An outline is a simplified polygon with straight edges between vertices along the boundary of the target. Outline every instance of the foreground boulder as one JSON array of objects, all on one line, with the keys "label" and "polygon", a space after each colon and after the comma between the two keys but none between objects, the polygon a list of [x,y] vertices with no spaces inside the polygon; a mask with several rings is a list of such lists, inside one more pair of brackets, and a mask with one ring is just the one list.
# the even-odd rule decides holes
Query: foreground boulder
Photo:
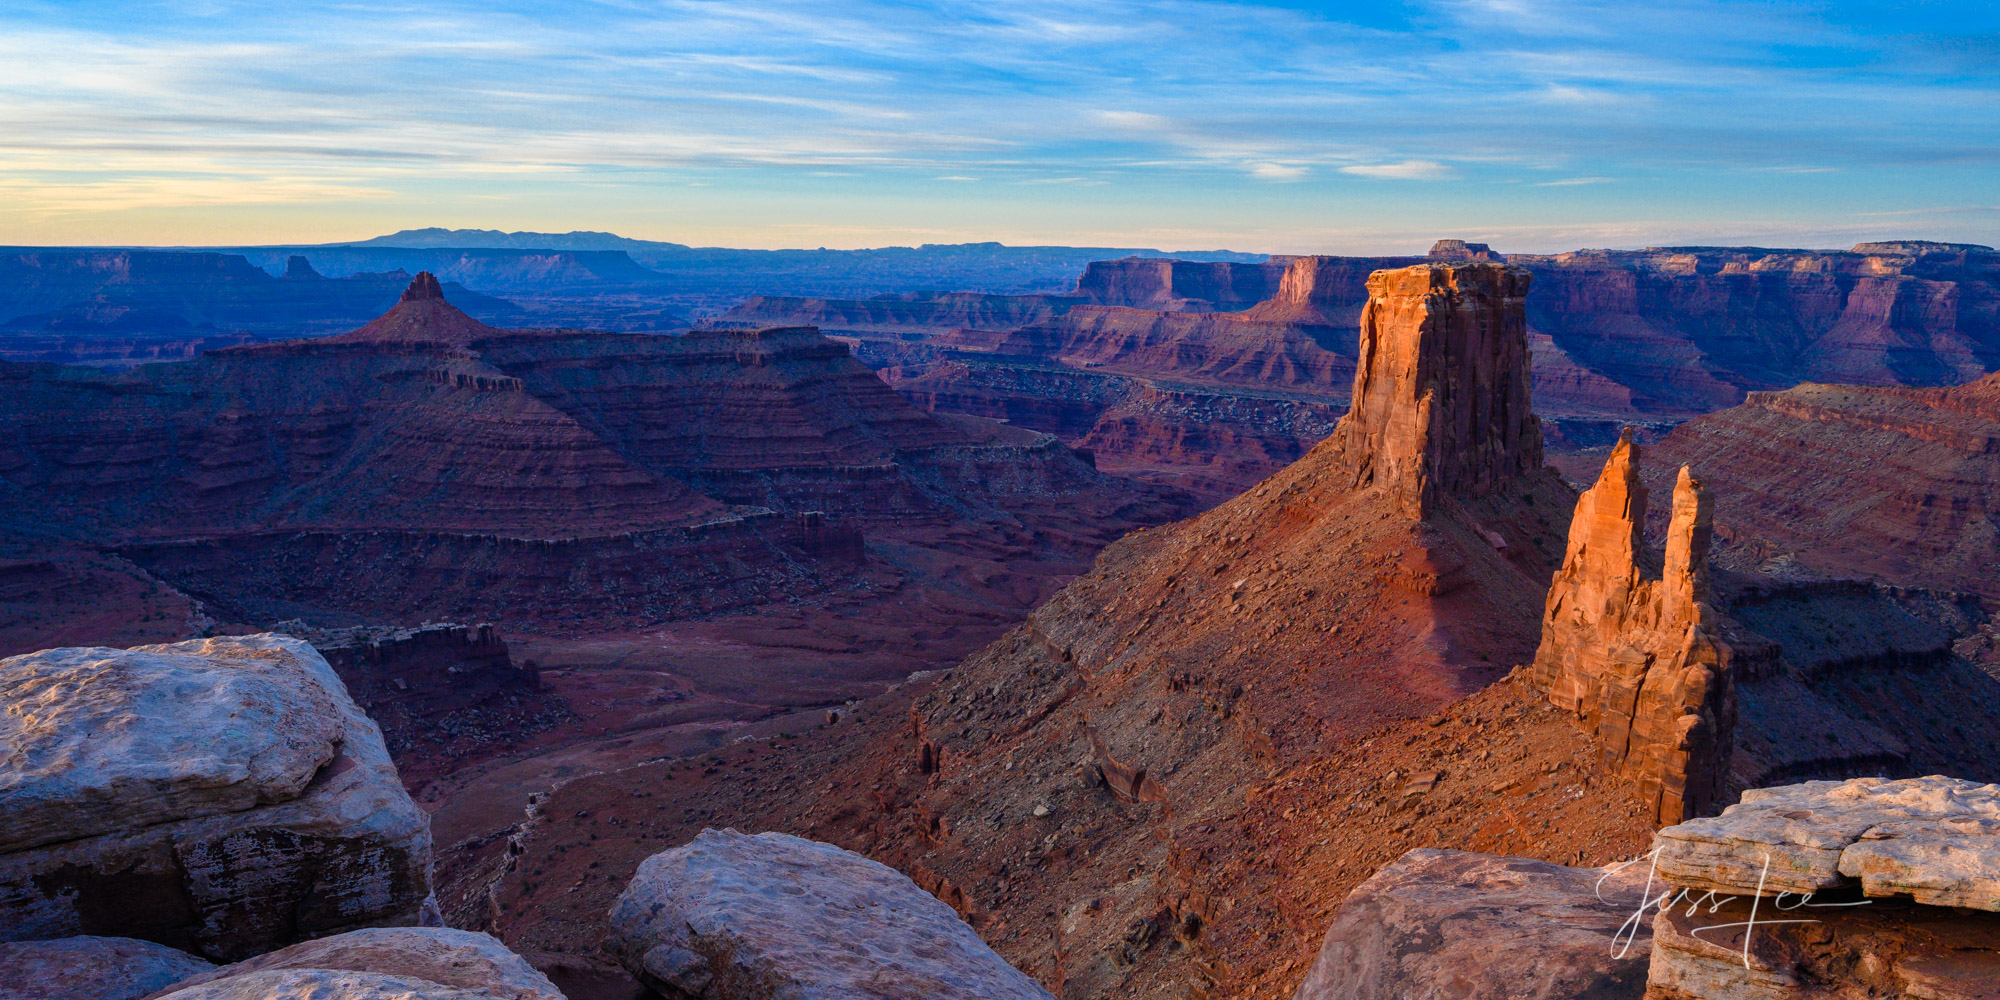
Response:
[{"label": "foreground boulder", "polygon": [[307,643],[279,635],[254,635],[141,647],[53,649],[0,660],[0,863],[0,941],[95,935],[143,937],[221,960],[244,958],[301,939],[368,925],[413,923],[429,892],[430,840],[427,817],[405,793],[376,726],[353,703],[337,676]]},{"label": "foreground boulder", "polygon": [[1660,830],[1655,842],[1657,877],[1674,891],[1664,899],[1656,921],[1648,1000],[1694,1000],[1781,997],[1793,1000],[1891,995],[1956,1000],[2000,996],[2000,786],[1935,776],[1913,779],[1858,778],[1752,790],[1720,815]]},{"label": "foreground boulder", "polygon": [[0,943],[0,1000],[135,1000],[213,969],[212,964],[199,958],[152,942],[123,938],[80,936],[52,940]]},{"label": "foreground boulder", "polygon": [[452,987],[416,978],[364,972],[309,969],[267,971],[203,984],[165,994],[173,1000],[491,1000],[493,995],[483,990]]},{"label": "foreground boulder", "polygon": [[741,1000],[782,997],[816,1000],[954,1000],[1048,1000],[1050,994],[1000,957],[949,907],[889,867],[833,846],[782,834],[706,830],[689,843],[646,859],[611,910],[608,949],[646,985],[676,999]]},{"label": "foreground boulder", "polygon": [[1645,992],[1649,937],[1636,917],[1645,893],[1646,867],[1572,868],[1534,860],[1446,850],[1414,849],[1355,888],[1340,906],[1296,1000],[1398,1000],[1433,997],[1466,1000],[1589,998],[1597,1000],[1637,999]]},{"label": "foreground boulder", "polygon": [[312,970],[366,973],[397,977],[454,989],[477,990],[489,1000],[564,1000],[563,994],[541,973],[491,935],[451,928],[367,928],[301,943],[225,967],[191,975],[160,992],[157,997],[180,996],[198,985],[221,989],[229,980],[265,979],[265,974],[288,970]]}]

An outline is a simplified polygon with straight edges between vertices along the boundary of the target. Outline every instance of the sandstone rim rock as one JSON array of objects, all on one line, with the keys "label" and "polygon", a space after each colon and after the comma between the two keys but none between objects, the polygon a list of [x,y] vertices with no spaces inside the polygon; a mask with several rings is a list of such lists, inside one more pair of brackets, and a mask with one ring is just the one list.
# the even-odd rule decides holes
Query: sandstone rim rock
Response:
[{"label": "sandstone rim rock", "polygon": [[179,995],[198,985],[220,990],[233,981],[289,970],[316,970],[394,976],[454,989],[475,990],[485,1000],[564,1000],[564,996],[547,978],[489,934],[455,929],[425,927],[421,928],[370,928],[303,942],[224,967],[192,973],[154,994],[154,1000]]},{"label": "sandstone rim rock", "polygon": [[643,983],[672,997],[741,1000],[778,996],[814,1000],[1048,1000],[1050,994],[993,952],[952,909],[891,868],[840,848],[783,834],[706,830],[689,843],[648,858],[612,909],[607,947]]},{"label": "sandstone rim rock", "polygon": [[1673,823],[1721,804],[1737,721],[1730,646],[1719,637],[1707,579],[1712,500],[1684,467],[1676,487],[1662,576],[1654,578],[1642,568],[1647,491],[1638,478],[1639,447],[1625,430],[1596,483],[1578,498],[1563,566],[1553,578],[1548,595],[1541,643],[1529,672],[1532,682],[1547,692],[1551,703],[1578,714],[1603,741],[1605,769],[1637,779],[1654,804],[1659,823]]},{"label": "sandstone rim rock", "polygon": [[[102,805],[86,811],[100,832],[0,853],[0,939],[18,940],[92,934],[144,937],[225,961],[255,954],[299,939],[368,925],[414,923],[431,887],[429,817],[405,793],[376,726],[360,711],[326,661],[305,642],[266,633],[126,649],[55,650],[8,659],[3,668],[12,677],[69,679],[15,692],[1,708],[12,718],[68,716],[129,737],[130,748],[176,748],[214,739],[224,746],[250,745],[237,728],[293,724],[200,692],[239,690],[216,682],[216,672],[236,668],[297,689],[280,704],[306,704],[325,697],[327,718],[264,734],[284,753],[262,752],[298,771],[270,784],[297,790],[277,802],[243,795],[169,798],[139,796],[130,815]],[[81,783],[49,768],[11,790],[19,802],[55,798],[40,782],[54,782],[53,791],[141,787],[180,773],[156,757],[138,755],[121,763],[103,759],[104,778]],[[266,769],[223,760],[193,773],[242,782]],[[0,828],[12,844],[39,841],[10,811],[0,815]],[[102,717],[84,716],[67,703],[100,699],[130,708]],[[327,760],[313,747],[330,732],[339,738]],[[294,736],[310,750],[299,754],[285,742]],[[190,694],[189,702],[165,698],[173,690]],[[215,812],[218,801],[236,811]]]},{"label": "sandstone rim rock", "polygon": [[[1662,906],[1656,919],[1647,1000],[1825,1000],[1887,995],[1958,1000],[1991,997],[2000,981],[2000,786],[1934,776],[1912,779],[1863,778],[1754,789],[1719,816],[1693,820],[1659,831],[1655,849],[1657,876],[1679,904]],[[1687,893],[1707,901],[1689,906]]]},{"label": "sandstone rim rock", "polygon": [[1921,904],[2000,911],[2000,786],[1941,776],[1914,779],[1855,778],[1750,790],[1719,816],[1693,820],[1661,830],[1656,840],[1659,873],[1674,884],[1727,893],[1803,893],[1854,887],[1869,897],[1906,896]]},{"label": "sandstone rim rock", "polygon": [[126,938],[79,936],[59,939],[0,943],[0,1000],[138,1000],[156,991],[212,970],[211,962],[152,942]]},{"label": "sandstone rim rock", "polygon": [[239,644],[222,647],[117,649],[94,647],[54,649],[0,660],[0,791],[0,853],[101,834],[127,831],[167,821],[234,812],[296,797],[317,772],[334,758],[346,732],[332,692],[298,656],[283,647]]},{"label": "sandstone rim rock", "polygon": [[1432,511],[1441,496],[1479,497],[1542,462],[1540,422],[1531,409],[1524,300],[1532,277],[1524,270],[1493,263],[1430,264],[1372,274],[1368,280],[1369,301],[1362,315],[1359,352],[1349,412],[1333,434],[1358,483],[1384,486],[1420,517]]},{"label": "sandstone rim rock", "polygon": [[1651,937],[1643,926],[1625,928],[1646,892],[1645,867],[1574,868],[1533,860],[1448,850],[1415,849],[1356,887],[1342,904],[1295,1000],[1400,1000],[1417,997],[1450,997],[1456,1000],[1636,1000],[1645,990]]}]

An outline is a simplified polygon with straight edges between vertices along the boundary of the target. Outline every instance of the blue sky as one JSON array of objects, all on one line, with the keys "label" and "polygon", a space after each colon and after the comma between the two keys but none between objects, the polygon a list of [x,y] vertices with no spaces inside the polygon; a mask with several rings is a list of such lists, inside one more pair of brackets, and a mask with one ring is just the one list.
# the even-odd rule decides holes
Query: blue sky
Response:
[{"label": "blue sky", "polygon": [[1224,2],[675,2],[430,4],[10,2],[0,9],[0,243],[204,244],[352,239],[422,225],[545,230],[595,229],[698,244],[853,247],[974,240],[1306,252],[1412,251],[1448,234],[1520,251],[1698,242],[1823,246],[1902,236],[2000,243],[2000,6],[1987,3],[1580,3],[1557,0],[1445,0],[1364,5]]}]

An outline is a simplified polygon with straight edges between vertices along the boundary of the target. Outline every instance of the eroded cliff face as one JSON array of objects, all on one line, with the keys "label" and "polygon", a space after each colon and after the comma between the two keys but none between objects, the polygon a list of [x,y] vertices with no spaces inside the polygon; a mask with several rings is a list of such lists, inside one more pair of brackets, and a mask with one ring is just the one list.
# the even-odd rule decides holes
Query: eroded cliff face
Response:
[{"label": "eroded cliff face", "polygon": [[[857,573],[854,558],[807,550],[792,530],[795,516],[812,512],[921,547],[951,546],[946,568],[1030,552],[1075,566],[1125,528],[1186,510],[1172,494],[1106,477],[1047,435],[915,408],[814,328],[703,332],[682,336],[490,328],[456,309],[426,273],[385,316],[347,335],[224,349],[189,363],[122,373],[0,363],[0,540],[53,536],[113,548],[243,624],[302,616],[328,623],[348,612],[384,619],[656,621],[816,593]],[[997,571],[967,586],[1013,588]],[[895,587],[893,572],[870,578],[869,587]]]},{"label": "eroded cliff face", "polygon": [[1525,271],[1485,262],[1426,265],[1374,274],[1368,281],[1370,299],[1362,315],[1359,356],[1349,412],[1334,432],[1335,447],[1360,486],[1381,486],[1419,517],[1429,514],[1444,495],[1473,499],[1542,464],[1541,428],[1530,406],[1528,345],[1523,304],[1531,279]]},{"label": "eroded cliff face", "polygon": [[[1536,279],[1526,301],[1535,396],[1552,451],[1608,446],[1622,425],[1657,428],[1743,401],[1746,392],[1780,389],[1810,378],[1905,386],[1952,384],[2000,367],[2000,255],[1982,247],[1907,242],[1859,245],[1849,252],[1723,248],[1663,248],[1507,256]],[[1039,373],[1056,370],[1085,379],[1132,378],[1201,386],[1242,395],[1285,394],[1256,435],[1263,452],[1300,451],[1316,442],[1275,412],[1287,401],[1344,407],[1353,374],[1369,273],[1421,263],[1427,258],[1279,257],[1258,265],[1125,260],[1094,263],[1074,295],[1063,297],[902,296],[893,301],[747,303],[728,319],[745,324],[812,322],[862,338],[861,356],[877,367],[926,368],[939,380],[976,385],[974,406],[1001,405],[1027,415],[1076,398]],[[1500,255],[1479,244],[1444,239],[1427,256],[1439,263],[1499,261]],[[1127,438],[1133,448],[1154,453],[1182,431],[1162,426],[1154,436]],[[921,399],[948,410],[963,393],[924,388]],[[1246,471],[1233,485],[1244,489],[1259,477]],[[1116,466],[1123,456],[1107,449],[1099,457]],[[1076,440],[1054,424],[1034,426]]]},{"label": "eroded cliff face", "polygon": [[1641,540],[1648,495],[1637,470],[1639,448],[1628,431],[1616,446],[1596,484],[1580,496],[1571,524],[1565,560],[1550,584],[1541,642],[1529,675],[1555,705],[1579,715],[1603,741],[1603,767],[1636,780],[1654,804],[1659,822],[1669,823],[1720,808],[1737,721],[1730,646],[1718,632],[1707,579],[1707,556],[1711,533],[1712,497],[1683,467],[1675,489],[1663,571],[1658,577],[1645,571]]},{"label": "eroded cliff face", "polygon": [[1658,453],[1691,465],[1718,488],[1719,564],[1748,571],[1873,577],[1889,583],[2000,596],[2000,532],[1995,529],[2000,463],[2000,376],[1946,389],[1807,384],[1779,392],[1753,392],[1744,404],[1685,423],[1656,446]]}]

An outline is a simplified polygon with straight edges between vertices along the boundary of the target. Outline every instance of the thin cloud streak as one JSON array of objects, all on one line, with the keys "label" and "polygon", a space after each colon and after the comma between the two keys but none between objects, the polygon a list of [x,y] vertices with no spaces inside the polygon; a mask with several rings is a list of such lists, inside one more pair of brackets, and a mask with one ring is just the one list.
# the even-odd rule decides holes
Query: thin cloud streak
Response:
[{"label": "thin cloud streak", "polygon": [[[1854,217],[1948,219],[1960,235],[1994,232],[1979,214],[1923,215],[1918,208],[1957,199],[2000,200],[2000,72],[1991,60],[1943,57],[1990,47],[1997,15],[1977,3],[1944,3],[1874,15],[1805,2],[1704,2],[1674,10],[1571,0],[1430,0],[1342,17],[1252,3],[1115,0],[1082,8],[1052,0],[935,4],[864,0],[837,6],[790,0],[573,5],[438,3],[416,12],[300,1],[280,19],[247,4],[218,2],[195,14],[166,5],[108,3],[86,16],[57,3],[0,10],[0,168],[7,172],[0,241],[60,235],[63,215],[131,216],[134,242],[165,222],[143,211],[164,206],[256,205],[278,240],[288,219],[333,218],[346,206],[493,212],[478,224],[513,227],[521,200],[567,199],[575,214],[601,211],[576,185],[611,185],[663,220],[692,217],[676,192],[704,184],[703,226],[733,210],[753,221],[774,201],[814,216],[781,224],[859,227],[839,204],[862,204],[908,223],[931,210],[910,185],[977,177],[987,204],[964,206],[958,231],[973,239],[1020,216],[1025,190],[1084,226],[1159,229],[1176,212],[1239,222],[1196,230],[1255,238],[1312,211],[1326,233],[1433,207],[1439,191],[1463,192],[1453,217],[1496,226],[1589,216],[1606,232],[1640,220],[1715,231],[1753,207]],[[1088,186],[1101,219],[1081,220],[1055,192]],[[576,214],[574,226],[607,229],[628,212],[607,219]]]}]

